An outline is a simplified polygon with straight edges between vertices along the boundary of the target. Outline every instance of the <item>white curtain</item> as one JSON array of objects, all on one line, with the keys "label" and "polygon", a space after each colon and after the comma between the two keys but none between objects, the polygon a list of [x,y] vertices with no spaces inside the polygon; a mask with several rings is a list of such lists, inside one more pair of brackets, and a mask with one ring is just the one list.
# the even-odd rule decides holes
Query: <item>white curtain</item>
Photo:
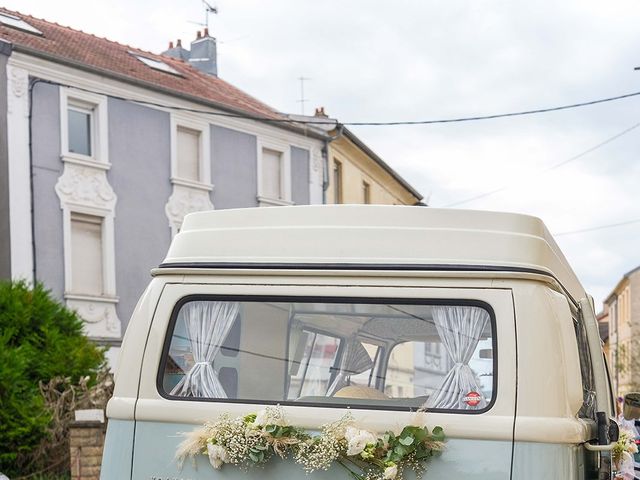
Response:
[{"label": "white curtain", "polygon": [[213,367],[213,360],[218,353],[236,318],[239,310],[239,303],[233,302],[194,301],[185,304],[180,311],[178,320],[184,322],[193,357],[194,363],[187,373],[171,391],[172,395],[192,397],[211,398],[228,398]]},{"label": "white curtain", "polygon": [[339,390],[349,384],[350,376],[359,374],[368,370],[373,367],[373,362],[369,354],[360,341],[355,338],[351,338],[347,344],[342,358],[339,372],[327,391],[327,396],[332,396]]},{"label": "white curtain", "polygon": [[[471,359],[489,320],[489,313],[480,307],[460,306],[433,306],[432,311],[433,319],[439,335],[447,352],[454,362],[453,368],[448,372],[436,393],[430,397],[426,403],[426,408],[457,409],[480,409],[486,407],[486,401],[481,392],[480,382],[469,365]],[[479,402],[476,406],[471,406],[463,400],[471,392],[480,393]]]}]

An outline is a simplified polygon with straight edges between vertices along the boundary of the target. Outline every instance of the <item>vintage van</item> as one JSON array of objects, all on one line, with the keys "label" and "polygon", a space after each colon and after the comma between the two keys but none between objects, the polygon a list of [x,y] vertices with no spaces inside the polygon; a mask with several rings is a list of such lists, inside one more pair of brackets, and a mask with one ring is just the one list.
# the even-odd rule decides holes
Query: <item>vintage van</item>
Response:
[{"label": "vintage van", "polygon": [[[189,214],[132,315],[119,356],[114,393],[107,410],[109,420],[101,476],[102,480],[188,480],[258,478],[266,479],[305,478],[305,473],[291,461],[281,459],[248,471],[229,464],[215,471],[204,454],[180,467],[174,457],[185,433],[226,413],[239,417],[278,404],[291,424],[314,431],[350,412],[359,427],[379,433],[415,423],[418,415],[429,427],[442,426],[446,436],[445,450],[428,463],[424,479],[590,479],[611,477],[609,420],[613,415],[612,395],[591,301],[543,223],[538,218],[514,214],[412,207],[368,206],[304,206],[216,211]],[[312,479],[350,478],[338,466],[308,475]]]}]

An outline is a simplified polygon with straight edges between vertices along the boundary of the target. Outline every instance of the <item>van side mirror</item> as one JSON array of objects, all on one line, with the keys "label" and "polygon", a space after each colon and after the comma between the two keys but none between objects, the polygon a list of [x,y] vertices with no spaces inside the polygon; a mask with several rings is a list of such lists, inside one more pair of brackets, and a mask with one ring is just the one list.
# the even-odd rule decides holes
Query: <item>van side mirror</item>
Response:
[{"label": "van side mirror", "polygon": [[624,396],[623,413],[624,418],[627,420],[640,419],[640,392],[633,392],[627,394]]}]

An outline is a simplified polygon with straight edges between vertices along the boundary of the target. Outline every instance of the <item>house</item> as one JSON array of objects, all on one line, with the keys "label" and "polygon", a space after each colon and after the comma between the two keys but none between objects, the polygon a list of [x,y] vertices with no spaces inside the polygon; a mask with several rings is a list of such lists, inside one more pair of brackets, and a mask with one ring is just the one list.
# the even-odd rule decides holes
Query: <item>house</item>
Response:
[{"label": "house", "polygon": [[620,396],[632,391],[639,391],[640,385],[640,266],[625,274],[605,300],[603,313],[599,315],[608,319],[608,336],[609,364],[614,392]]},{"label": "house", "polygon": [[0,8],[0,257],[0,277],[42,282],[58,297],[81,314],[89,337],[112,346],[111,355],[115,355],[130,315],[149,278],[149,269],[160,264],[186,213],[207,209],[323,203],[323,155],[329,137],[322,132],[292,123],[286,116],[217,77],[216,39],[200,31],[188,50],[179,42],[161,56],[16,12]]},{"label": "house", "polygon": [[422,205],[422,195],[349,129],[325,113],[324,106],[316,109],[315,116],[289,115],[292,120],[312,122],[312,126],[328,134],[331,140],[328,146],[325,185],[325,204],[375,204],[398,205]]}]

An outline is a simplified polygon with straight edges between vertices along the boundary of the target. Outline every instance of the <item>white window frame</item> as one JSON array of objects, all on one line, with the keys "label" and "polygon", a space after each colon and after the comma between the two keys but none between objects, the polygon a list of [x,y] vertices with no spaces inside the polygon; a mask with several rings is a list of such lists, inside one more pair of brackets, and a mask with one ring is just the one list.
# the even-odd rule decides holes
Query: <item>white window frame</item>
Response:
[{"label": "white window frame", "polygon": [[[257,198],[259,206],[272,206],[293,205],[292,196],[291,152],[291,146],[286,142],[265,138],[258,138],[257,143]],[[275,151],[281,154],[282,167],[281,170],[281,185],[283,198],[278,199],[265,196],[263,182],[263,153],[264,149]]]},{"label": "white window frame", "polygon": [[[78,205],[63,207],[64,272],[65,276],[65,299],[87,300],[98,299],[104,299],[117,301],[116,294],[116,285],[114,231],[114,218],[110,211],[106,210]],[[103,291],[102,295],[88,295],[81,292],[76,292],[72,290],[73,283],[72,278],[73,274],[72,261],[73,256],[72,247],[72,217],[74,213],[93,216],[102,219],[102,252]]]},{"label": "white window frame", "polygon": [[[77,90],[66,87],[60,87],[60,113],[61,155],[63,161],[86,165],[105,169],[111,167],[108,158],[108,122],[107,97]],[[69,151],[68,108],[76,109],[90,114],[91,155],[85,155]]]},{"label": "white window frame", "polygon": [[[211,179],[211,168],[210,127],[209,123],[198,118],[182,113],[171,113],[171,120],[170,138],[171,146],[171,179],[172,184],[199,189],[200,190],[210,191],[214,188]],[[199,132],[199,150],[198,167],[199,177],[197,181],[192,180],[179,177],[178,172],[178,128],[181,127]]]}]

